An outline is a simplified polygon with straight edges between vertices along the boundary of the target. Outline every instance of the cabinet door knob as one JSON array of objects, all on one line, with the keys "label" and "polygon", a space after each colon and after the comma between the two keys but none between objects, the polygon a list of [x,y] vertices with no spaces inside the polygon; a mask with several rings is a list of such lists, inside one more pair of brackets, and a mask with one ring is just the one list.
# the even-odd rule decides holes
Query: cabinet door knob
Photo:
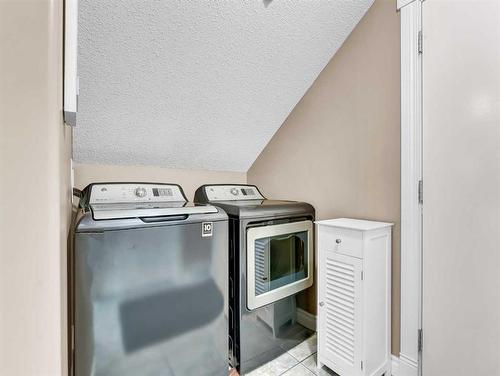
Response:
[{"label": "cabinet door knob", "polygon": [[339,238],[335,240],[336,244],[339,244],[343,241]]},{"label": "cabinet door knob", "polygon": [[319,306],[322,307],[324,306],[324,302],[319,302]]}]

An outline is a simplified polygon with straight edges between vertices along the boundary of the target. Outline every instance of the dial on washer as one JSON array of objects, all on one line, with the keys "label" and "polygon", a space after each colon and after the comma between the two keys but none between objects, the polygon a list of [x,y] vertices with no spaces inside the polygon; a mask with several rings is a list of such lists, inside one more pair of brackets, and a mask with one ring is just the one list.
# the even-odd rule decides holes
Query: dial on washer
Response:
[{"label": "dial on washer", "polygon": [[147,192],[145,188],[141,187],[137,187],[135,190],[135,195],[140,198],[142,198],[146,196],[147,194]]}]

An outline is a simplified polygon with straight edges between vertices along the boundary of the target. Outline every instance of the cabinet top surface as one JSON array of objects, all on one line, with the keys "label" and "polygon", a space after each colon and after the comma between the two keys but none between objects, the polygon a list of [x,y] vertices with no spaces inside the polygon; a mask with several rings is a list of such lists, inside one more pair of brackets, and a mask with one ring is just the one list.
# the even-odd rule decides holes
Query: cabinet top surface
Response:
[{"label": "cabinet top surface", "polygon": [[349,229],[365,231],[375,230],[381,228],[390,227],[394,225],[393,223],[381,222],[372,221],[355,219],[347,218],[337,218],[335,219],[331,219],[318,221],[314,222],[318,225],[333,227]]}]

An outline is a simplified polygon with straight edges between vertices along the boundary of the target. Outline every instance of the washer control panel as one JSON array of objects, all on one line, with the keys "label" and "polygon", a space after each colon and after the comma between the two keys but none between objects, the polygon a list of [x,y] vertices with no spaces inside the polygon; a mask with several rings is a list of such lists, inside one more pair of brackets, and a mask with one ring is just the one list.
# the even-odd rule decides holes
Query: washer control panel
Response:
[{"label": "washer control panel", "polygon": [[260,200],[265,199],[260,193],[256,186],[242,185],[209,185],[205,187],[206,195],[209,201],[223,201],[246,200]]},{"label": "washer control panel", "polygon": [[105,184],[94,184],[91,188],[89,204],[102,203],[118,203],[141,202],[187,202],[179,186],[175,185],[143,183]]}]

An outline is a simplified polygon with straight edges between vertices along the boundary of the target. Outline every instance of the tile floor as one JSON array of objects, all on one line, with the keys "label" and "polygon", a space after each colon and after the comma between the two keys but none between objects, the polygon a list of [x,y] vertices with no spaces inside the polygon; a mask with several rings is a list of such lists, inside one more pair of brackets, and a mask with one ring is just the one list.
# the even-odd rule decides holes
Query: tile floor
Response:
[{"label": "tile floor", "polygon": [[321,369],[317,369],[317,336],[315,334],[310,337],[298,345],[292,348],[282,355],[270,362],[254,370],[247,375],[250,376],[311,376],[315,375],[320,376],[336,376],[337,374],[325,367]]}]

